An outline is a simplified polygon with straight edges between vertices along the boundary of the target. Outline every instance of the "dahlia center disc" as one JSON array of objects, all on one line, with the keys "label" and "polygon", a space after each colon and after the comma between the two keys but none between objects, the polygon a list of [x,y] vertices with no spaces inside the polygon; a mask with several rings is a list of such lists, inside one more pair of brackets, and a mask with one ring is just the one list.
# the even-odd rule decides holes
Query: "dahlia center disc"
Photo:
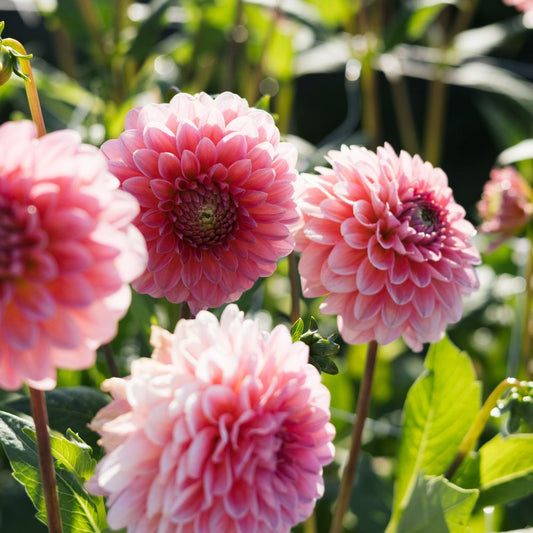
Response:
[{"label": "dahlia center disc", "polygon": [[191,246],[205,249],[223,243],[233,234],[237,227],[237,211],[235,203],[228,191],[224,191],[215,183],[207,185],[195,183],[194,187],[181,192],[178,196],[174,210],[175,220],[175,226],[185,242]]},{"label": "dahlia center disc", "polygon": [[428,236],[433,235],[440,230],[441,224],[441,211],[429,198],[417,197],[412,200],[402,214],[401,219],[408,219],[410,227],[411,227],[419,234],[424,234]]}]

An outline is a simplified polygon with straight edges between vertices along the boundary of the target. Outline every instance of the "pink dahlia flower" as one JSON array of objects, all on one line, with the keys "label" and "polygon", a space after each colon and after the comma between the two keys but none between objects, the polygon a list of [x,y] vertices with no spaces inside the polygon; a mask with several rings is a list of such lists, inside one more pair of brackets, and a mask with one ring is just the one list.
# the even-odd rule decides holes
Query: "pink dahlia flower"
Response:
[{"label": "pink dahlia flower", "polygon": [[124,315],[130,304],[130,290],[127,283],[142,272],[146,263],[146,249],[141,235],[131,222],[138,212],[137,203],[131,196],[118,189],[120,183],[106,170],[106,161],[96,148],[83,144],[75,131],[59,131],[36,139],[36,130],[32,122],[11,122],[0,126],[0,146],[2,150],[0,161],[0,387],[7,389],[18,389],[25,380],[33,388],[48,389],[55,387],[57,367],[75,369],[87,368],[93,364],[97,347],[115,337],[117,319]]},{"label": "pink dahlia flower", "polygon": [[219,322],[211,312],[201,311],[194,320],[179,320],[174,335],[154,326],[151,340],[155,348],[152,359],[141,358],[133,362],[130,376],[125,379],[113,378],[104,382],[103,389],[112,393],[113,401],[96,415],[91,427],[101,434],[106,453],[88,484],[90,492],[107,496],[108,522],[112,528],[128,528],[128,533],[176,532],[283,533],[310,515],[316,500],[323,492],[322,467],[332,461],[334,428],[329,422],[329,390],[321,383],[318,371],[308,363],[308,347],[300,342],[292,343],[288,330],[280,325],[270,333],[262,332],[257,322],[245,320],[235,304],[225,309]]},{"label": "pink dahlia flower", "polygon": [[157,297],[164,297],[173,302],[187,302],[193,312],[235,300],[259,278],[271,275],[275,270],[277,260],[291,252],[294,246],[288,225],[297,219],[293,195],[297,154],[294,146],[283,142],[271,116],[263,111],[250,108],[244,99],[227,92],[213,98],[204,93],[193,96],[182,93],[177,95],[167,104],[153,104],[131,110],[126,118],[125,131],[117,138],[104,143],[102,150],[109,160],[109,168],[120,180],[123,188],[139,200],[141,211],[136,221],[148,244],[149,259],[146,271],[133,285],[136,290]]},{"label": "pink dahlia flower", "polygon": [[486,182],[483,190],[482,199],[477,203],[478,212],[483,222],[479,228],[481,232],[501,234],[498,243],[506,238],[518,234],[530,220],[533,213],[533,193],[527,183],[513,166],[508,166],[503,168],[492,168],[490,175],[490,180]]},{"label": "pink dahlia flower", "polygon": [[464,219],[465,212],[454,200],[443,171],[403,152],[398,156],[388,143],[375,153],[357,146],[330,152],[327,159],[333,168],[318,168],[319,175],[306,175],[298,201],[304,218],[296,229],[296,249],[302,252],[299,267],[304,295],[308,297],[327,295],[320,309],[327,314],[337,314],[339,331],[346,342],[356,344],[374,340],[385,345],[401,336],[413,350],[421,350],[423,342],[435,342],[441,338],[448,324],[458,321],[462,313],[462,295],[469,294],[479,286],[473,264],[479,263],[479,254],[468,242],[475,233],[474,227]]}]

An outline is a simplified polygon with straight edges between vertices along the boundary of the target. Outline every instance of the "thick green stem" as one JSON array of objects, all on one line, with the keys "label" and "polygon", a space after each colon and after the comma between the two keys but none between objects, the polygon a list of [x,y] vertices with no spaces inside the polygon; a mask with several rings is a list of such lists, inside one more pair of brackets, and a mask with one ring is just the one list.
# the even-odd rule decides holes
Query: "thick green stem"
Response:
[{"label": "thick green stem", "polygon": [[357,468],[357,461],[361,449],[363,429],[368,413],[370,402],[373,380],[377,356],[377,343],[374,339],[368,345],[364,372],[358,397],[356,409],[356,417],[352,432],[352,441],[347,463],[344,469],[334,515],[329,533],[342,533],[342,528],[343,518],[347,511]]},{"label": "thick green stem", "polygon": [[62,533],[62,525],[56,483],[55,473],[48,430],[48,418],[45,399],[44,392],[30,387],[30,396],[33,419],[35,424],[41,479],[45,503],[49,533]]},{"label": "thick green stem", "polygon": [[425,130],[424,158],[437,167],[440,163],[441,159],[445,125],[444,119],[446,107],[447,89],[444,79],[445,69],[439,66],[434,78],[430,83],[427,106],[427,112]]},{"label": "thick green stem", "polygon": [[[21,71],[26,77],[24,81],[26,93],[31,115],[33,121],[36,125],[39,136],[43,136],[46,132],[40,104],[36,86],[31,66],[29,59],[19,57],[18,59]],[[17,40],[11,38],[7,38],[2,40],[3,45],[11,48],[20,54],[26,56],[28,55],[23,45]]]},{"label": "thick green stem", "polygon": [[289,263],[289,277],[291,289],[291,304],[290,319],[292,324],[297,321],[300,316],[300,306],[299,279],[297,265],[297,260],[294,252],[289,255],[288,259]]},{"label": "thick green stem", "polygon": [[505,391],[513,387],[526,388],[523,384],[528,382],[521,382],[514,378],[506,378],[495,388],[486,400],[469,430],[463,439],[459,447],[456,455],[445,474],[446,478],[451,479],[469,452],[473,450],[475,445],[488,421],[490,418],[492,410],[497,406],[497,402],[501,398]]}]

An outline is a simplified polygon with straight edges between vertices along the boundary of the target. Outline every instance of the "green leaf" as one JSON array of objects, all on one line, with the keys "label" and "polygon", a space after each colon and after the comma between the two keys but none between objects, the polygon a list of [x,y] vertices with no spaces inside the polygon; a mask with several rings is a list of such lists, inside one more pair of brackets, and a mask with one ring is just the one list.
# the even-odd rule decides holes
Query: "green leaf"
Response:
[{"label": "green leaf", "polygon": [[468,522],[478,496],[478,489],[463,489],[451,483],[442,476],[424,478],[422,473],[417,476],[413,492],[398,523],[397,533],[422,533],[430,531],[434,533],[463,533],[468,531]]},{"label": "green leaf", "polygon": [[405,402],[402,434],[399,447],[397,477],[393,510],[393,522],[396,522],[409,499],[419,474],[423,472],[428,475],[438,475],[443,474],[453,459],[460,443],[473,422],[480,407],[480,384],[475,379],[474,371],[468,355],[459,350],[445,337],[442,341],[430,347],[425,362],[426,370],[415,382],[409,391]]},{"label": "green leaf", "polygon": [[417,40],[421,38],[426,32],[428,27],[436,18],[446,6],[458,3],[452,0],[424,0],[417,2],[417,7],[410,17],[407,26],[407,35],[410,39]]},{"label": "green leaf", "polygon": [[[109,403],[109,396],[101,392],[88,387],[78,386],[51,390],[45,393],[49,422],[51,428],[65,434],[68,428],[72,429],[79,434],[84,441],[92,445],[96,443],[97,435],[86,427],[99,410]],[[31,415],[31,409],[28,397],[21,397],[7,402],[2,405],[3,410],[16,411]]]},{"label": "green leaf", "polygon": [[302,334],[303,334],[304,330],[304,323],[302,319],[303,318],[298,318],[298,319],[292,326],[290,331],[292,340],[293,343],[299,341]]},{"label": "green leaf", "polygon": [[481,492],[478,506],[496,505],[505,503],[528,495],[533,493],[533,434],[517,434],[504,437],[498,435],[481,447],[479,451],[480,459],[480,470]]},{"label": "green leaf", "polygon": [[[106,526],[103,498],[90,496],[82,485],[91,474],[96,463],[90,455],[90,448],[71,432],[67,438],[57,435],[51,435],[52,453],[55,459],[55,467],[60,509],[64,533],[100,533]],[[11,465],[14,477],[22,484],[37,510],[37,517],[46,524],[46,513],[39,470],[38,456],[34,428],[31,422],[0,410],[0,440]]]}]

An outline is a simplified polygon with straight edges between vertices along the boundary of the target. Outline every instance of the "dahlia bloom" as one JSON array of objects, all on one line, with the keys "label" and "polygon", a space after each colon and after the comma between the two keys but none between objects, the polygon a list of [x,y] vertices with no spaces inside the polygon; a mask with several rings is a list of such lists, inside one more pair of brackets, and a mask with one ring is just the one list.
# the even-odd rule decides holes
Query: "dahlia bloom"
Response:
[{"label": "dahlia bloom", "polygon": [[109,160],[109,169],[121,182],[123,188],[139,200],[141,211],[135,222],[147,240],[149,259],[146,271],[133,285],[136,290],[157,297],[164,297],[173,302],[187,302],[193,312],[235,300],[259,278],[271,275],[275,270],[277,260],[291,252],[295,244],[287,226],[297,219],[293,196],[297,153],[292,145],[280,141],[280,135],[271,116],[263,111],[250,108],[245,100],[227,91],[213,99],[204,93],[193,96],[182,93],[177,95],[167,104],[153,104],[131,110],[125,120],[125,130],[118,138],[105,142],[101,149]]},{"label": "dahlia bloom", "polygon": [[334,428],[329,422],[329,390],[321,383],[318,371],[308,363],[308,347],[300,342],[292,343],[288,330],[280,325],[270,333],[262,332],[258,323],[244,318],[236,305],[231,304],[223,311],[220,322],[209,311],[201,311],[194,320],[179,320],[174,335],[157,327],[153,328],[151,341],[155,349],[152,358],[141,358],[132,362],[131,375],[125,379],[113,378],[104,382],[103,389],[112,394],[114,400],[98,413],[90,426],[100,433],[106,453],[86,486],[90,491],[107,497],[109,526],[117,529],[126,527],[129,533],[175,532],[282,533],[309,516],[317,499],[323,492],[322,467],[332,461]]},{"label": "dahlia bloom", "polygon": [[356,344],[374,340],[385,345],[401,336],[413,350],[421,350],[423,342],[435,342],[442,337],[447,324],[458,321],[462,312],[462,296],[470,293],[479,286],[473,265],[479,263],[479,254],[468,241],[475,233],[474,227],[464,219],[465,211],[454,200],[443,171],[402,151],[399,157],[388,143],[375,153],[357,146],[329,152],[327,160],[333,168],[318,168],[319,175],[305,175],[298,200],[303,219],[296,229],[296,249],[302,252],[299,267],[304,295],[308,297],[327,295],[320,309],[326,314],[337,314],[339,331],[346,342]]},{"label": "dahlia bloom", "polygon": [[533,193],[527,183],[513,166],[508,166],[503,168],[493,168],[490,173],[490,180],[486,182],[481,199],[477,205],[479,215],[483,221],[479,228],[480,232],[501,234],[498,243],[508,237],[518,234],[526,225],[531,218],[533,211]]},{"label": "dahlia bloom", "polygon": [[533,12],[533,0],[503,0],[504,3],[510,6],[514,6],[516,9],[525,13]]},{"label": "dahlia bloom", "polygon": [[83,144],[75,131],[58,131],[37,139],[35,125],[27,121],[6,123],[0,127],[0,146],[2,150],[0,161],[0,387],[13,390],[19,388],[24,381],[34,388],[51,390],[56,384],[56,368],[82,369],[93,365],[97,346],[114,338],[118,321],[128,309],[131,295],[127,283],[142,273],[146,263],[146,249],[141,235],[131,223],[139,209],[133,197],[118,189],[120,183],[106,170],[106,161],[96,148]]}]

